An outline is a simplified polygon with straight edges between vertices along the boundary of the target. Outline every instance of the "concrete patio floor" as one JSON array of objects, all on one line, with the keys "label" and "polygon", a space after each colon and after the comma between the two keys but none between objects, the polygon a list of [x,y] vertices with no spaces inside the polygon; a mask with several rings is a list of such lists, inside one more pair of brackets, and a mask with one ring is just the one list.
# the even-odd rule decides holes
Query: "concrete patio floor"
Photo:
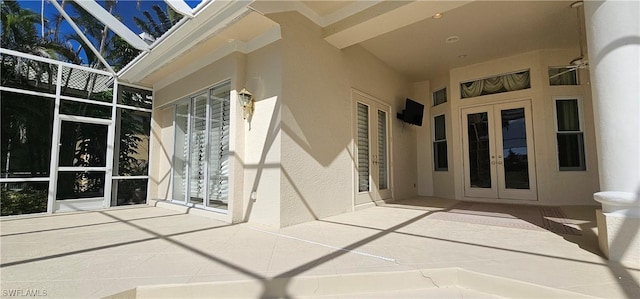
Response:
[{"label": "concrete patio floor", "polygon": [[582,235],[561,235],[542,229],[531,229],[516,223],[527,221],[516,217],[510,226],[492,221],[488,218],[515,218],[499,213],[481,216],[490,220],[484,222],[443,220],[435,215],[449,211],[458,201],[429,198],[415,198],[399,202],[280,229],[251,224],[230,225],[204,217],[156,207],[143,206],[22,218],[7,218],[0,222],[1,263],[0,272],[2,296],[9,297],[17,291],[35,291],[52,298],[93,298],[106,296],[144,285],[193,283],[299,277],[304,276],[449,268],[453,267],[598,297],[621,298],[640,298],[640,269],[635,265],[624,265],[606,260],[598,250],[594,207],[562,207],[565,224],[576,228]]}]

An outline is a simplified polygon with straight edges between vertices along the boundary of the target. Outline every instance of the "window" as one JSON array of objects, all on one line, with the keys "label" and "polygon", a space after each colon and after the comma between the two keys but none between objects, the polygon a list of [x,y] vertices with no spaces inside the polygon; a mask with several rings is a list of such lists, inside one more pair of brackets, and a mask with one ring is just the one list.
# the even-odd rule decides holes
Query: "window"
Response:
[{"label": "window", "polygon": [[548,71],[549,79],[549,83],[551,86],[564,85],[579,85],[578,80],[578,74],[576,68],[561,67],[549,67]]},{"label": "window", "polygon": [[480,96],[527,89],[531,87],[530,80],[530,74],[529,70],[526,70],[517,72],[495,76],[487,78],[474,80],[466,82],[460,83],[461,98],[468,98]]},{"label": "window", "polygon": [[433,143],[434,159],[434,166],[435,171],[448,171],[447,143],[446,139],[445,114],[434,117],[434,139]]},{"label": "window", "polygon": [[226,83],[192,96],[187,100],[175,105],[175,142],[173,168],[173,199],[191,205],[226,210],[228,205],[229,169],[229,146],[230,84]]},{"label": "window", "polygon": [[436,106],[441,104],[447,102],[447,92],[446,88],[447,87],[443,88],[432,93],[433,100],[433,106]]},{"label": "window", "polygon": [[559,171],[581,171],[586,170],[584,146],[584,135],[582,131],[582,126],[580,116],[580,107],[578,99],[557,99],[555,102],[556,108],[557,140]]}]

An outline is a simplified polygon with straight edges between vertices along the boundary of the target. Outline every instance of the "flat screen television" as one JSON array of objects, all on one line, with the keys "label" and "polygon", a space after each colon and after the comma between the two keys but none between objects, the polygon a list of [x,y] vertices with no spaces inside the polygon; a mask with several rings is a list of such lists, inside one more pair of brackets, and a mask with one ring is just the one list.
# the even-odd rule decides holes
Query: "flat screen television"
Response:
[{"label": "flat screen television", "polygon": [[415,125],[420,126],[422,125],[424,110],[424,105],[408,98],[406,100],[405,108],[402,113],[398,113],[397,117],[407,123]]}]

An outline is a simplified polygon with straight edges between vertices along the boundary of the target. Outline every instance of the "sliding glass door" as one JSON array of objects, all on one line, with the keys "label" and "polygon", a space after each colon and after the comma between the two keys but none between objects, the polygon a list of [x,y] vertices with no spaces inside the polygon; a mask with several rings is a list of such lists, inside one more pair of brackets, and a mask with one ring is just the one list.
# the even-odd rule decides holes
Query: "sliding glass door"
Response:
[{"label": "sliding glass door", "polygon": [[175,107],[175,117],[174,126],[175,130],[173,168],[173,201],[192,206],[216,209],[227,210],[228,202],[228,178],[229,170],[228,166],[229,150],[229,103],[230,85],[226,83],[201,93],[192,96],[187,100],[178,103]]}]

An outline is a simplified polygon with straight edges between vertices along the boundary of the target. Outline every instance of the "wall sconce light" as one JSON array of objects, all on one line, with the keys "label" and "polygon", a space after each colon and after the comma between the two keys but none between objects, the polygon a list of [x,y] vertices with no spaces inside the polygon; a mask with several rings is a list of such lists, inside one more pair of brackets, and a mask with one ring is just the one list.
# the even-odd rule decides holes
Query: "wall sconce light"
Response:
[{"label": "wall sconce light", "polygon": [[243,110],[243,119],[247,119],[251,118],[252,115],[254,110],[254,99],[252,94],[245,88],[244,88],[239,92],[238,96]]}]

